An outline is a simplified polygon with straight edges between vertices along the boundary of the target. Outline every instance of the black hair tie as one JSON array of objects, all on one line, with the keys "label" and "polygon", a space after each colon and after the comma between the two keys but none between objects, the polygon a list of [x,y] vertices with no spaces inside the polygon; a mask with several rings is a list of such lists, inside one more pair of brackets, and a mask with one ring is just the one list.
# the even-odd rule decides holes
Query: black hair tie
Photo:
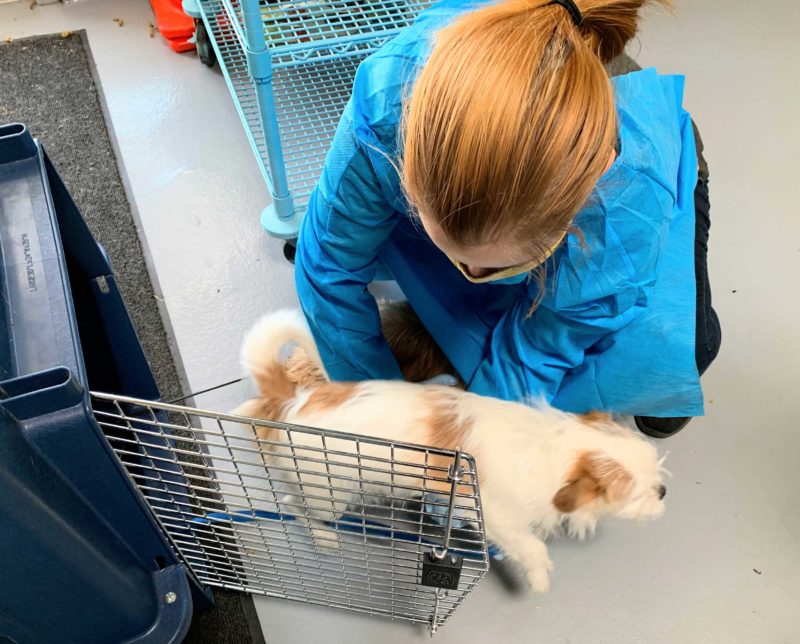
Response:
[{"label": "black hair tie", "polygon": [[569,14],[575,26],[580,27],[583,21],[583,17],[579,9],[573,0],[551,0],[547,5],[558,5],[564,8]]}]

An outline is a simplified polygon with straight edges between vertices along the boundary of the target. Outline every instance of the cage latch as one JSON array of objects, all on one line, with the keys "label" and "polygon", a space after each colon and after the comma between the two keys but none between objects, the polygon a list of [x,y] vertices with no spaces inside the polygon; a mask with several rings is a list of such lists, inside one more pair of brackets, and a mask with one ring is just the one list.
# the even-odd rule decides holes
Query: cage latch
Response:
[{"label": "cage latch", "polygon": [[463,558],[459,556],[446,555],[440,559],[435,552],[432,551],[425,554],[423,561],[421,582],[423,586],[428,586],[450,590],[458,590],[461,572],[463,564]]},{"label": "cage latch", "polygon": [[[448,590],[457,590],[463,563],[463,557],[448,554],[453,524],[453,518],[458,486],[463,477],[463,470],[460,466],[461,458],[461,448],[456,448],[454,455],[454,461],[448,468],[448,479],[451,485],[448,503],[443,544],[441,549],[434,548],[423,556],[422,577],[421,581],[422,585]],[[438,610],[439,593],[437,591],[437,601],[436,606]],[[436,615],[434,615],[434,626],[436,622]]]}]

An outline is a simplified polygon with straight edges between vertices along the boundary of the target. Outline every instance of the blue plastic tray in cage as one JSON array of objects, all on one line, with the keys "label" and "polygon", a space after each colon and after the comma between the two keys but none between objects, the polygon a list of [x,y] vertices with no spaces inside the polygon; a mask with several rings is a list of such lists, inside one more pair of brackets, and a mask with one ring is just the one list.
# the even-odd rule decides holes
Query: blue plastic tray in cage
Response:
[{"label": "blue plastic tray in cage", "polygon": [[143,642],[177,642],[186,634],[194,605],[209,605],[207,593],[190,578],[101,433],[89,404],[89,387],[158,398],[156,386],[120,296],[107,256],[94,240],[70,196],[44,152],[22,124],[0,125],[0,430],[0,516],[0,566],[3,582],[0,592],[0,639],[19,642],[114,641]]},{"label": "blue plastic tray in cage", "polygon": [[350,94],[355,70],[361,61],[412,22],[421,10],[433,3],[429,0],[184,0],[184,10],[198,19],[197,44],[202,60],[208,64],[219,62],[261,171],[272,195],[272,203],[262,212],[261,223],[271,235],[285,239],[295,238],[311,192],[319,176],[338,121]]},{"label": "blue plastic tray in cage", "polygon": [[[428,536],[405,531],[388,523],[354,516],[344,515],[336,521],[325,521],[326,526],[340,532],[421,544],[433,547],[442,545],[444,530],[442,521],[426,512],[427,523],[439,527],[441,534]],[[260,520],[275,521],[282,523],[294,522],[299,519],[291,513],[260,510],[240,510],[232,512],[213,512],[201,517],[193,517],[190,522],[200,525],[212,525],[216,523],[252,523]],[[458,522],[452,531],[450,553],[468,559],[483,560],[482,545],[474,542],[468,529],[473,528],[464,522]],[[488,551],[489,557],[499,560],[503,558],[502,551],[490,544]]]}]

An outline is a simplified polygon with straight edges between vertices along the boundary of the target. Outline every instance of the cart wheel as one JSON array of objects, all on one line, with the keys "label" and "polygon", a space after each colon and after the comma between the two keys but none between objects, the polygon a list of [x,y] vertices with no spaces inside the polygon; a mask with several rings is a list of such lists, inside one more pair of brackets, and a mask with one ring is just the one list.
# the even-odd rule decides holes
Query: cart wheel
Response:
[{"label": "cart wheel", "polygon": [[292,240],[284,242],[283,252],[285,259],[292,264],[296,263],[295,262],[296,250],[296,240]]},{"label": "cart wheel", "polygon": [[204,23],[201,19],[195,19],[195,32],[196,48],[199,59],[203,64],[209,67],[213,67],[216,62],[216,56]]}]

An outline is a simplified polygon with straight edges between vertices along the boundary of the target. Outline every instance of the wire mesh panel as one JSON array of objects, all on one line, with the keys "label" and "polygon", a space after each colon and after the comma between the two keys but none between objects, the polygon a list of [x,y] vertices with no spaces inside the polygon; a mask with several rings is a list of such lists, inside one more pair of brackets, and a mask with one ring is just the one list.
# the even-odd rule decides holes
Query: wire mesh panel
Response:
[{"label": "wire mesh panel", "polygon": [[431,4],[431,0],[292,0],[262,4],[262,15],[266,42],[270,46],[279,62],[290,57],[294,60],[325,55],[329,52],[339,54],[349,51],[352,46],[363,51],[365,46],[373,49],[399,30],[411,23],[418,12]]},{"label": "wire mesh panel", "polygon": [[355,72],[361,58],[352,57],[339,61],[326,61],[295,66],[290,70],[279,70],[274,77],[275,99],[290,188],[295,198],[295,206],[304,210],[310,194],[319,178],[330,143],[342,112],[349,97]]},{"label": "wire mesh panel", "polygon": [[[338,57],[356,51],[373,50],[404,27],[409,25],[420,11],[432,4],[433,0],[259,0],[265,43],[270,47],[275,64],[280,65],[306,60],[310,58]],[[232,8],[241,25],[240,0],[215,0]]]},{"label": "wire mesh panel", "polygon": [[102,394],[93,394],[92,403],[97,421],[126,470],[170,538],[176,550],[201,583],[427,624],[434,630],[444,623],[486,573],[488,560],[474,459],[466,454],[324,430],[311,429]]}]

